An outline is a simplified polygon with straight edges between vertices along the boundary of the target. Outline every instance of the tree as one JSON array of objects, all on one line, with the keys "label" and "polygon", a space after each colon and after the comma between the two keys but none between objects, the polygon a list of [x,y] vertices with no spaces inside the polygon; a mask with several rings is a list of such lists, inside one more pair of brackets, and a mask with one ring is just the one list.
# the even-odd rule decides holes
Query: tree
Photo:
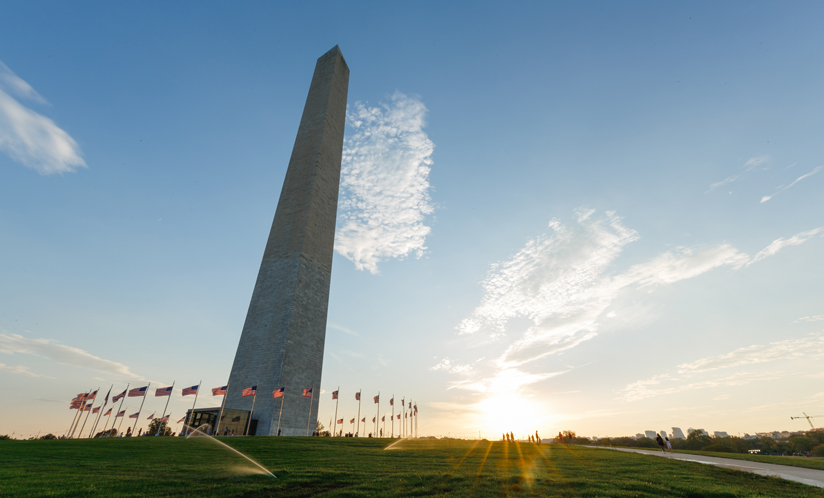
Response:
[{"label": "tree", "polygon": [[698,429],[689,434],[687,438],[687,449],[694,450],[699,450],[703,448],[712,444],[712,440],[703,429]]},{"label": "tree", "polygon": [[806,453],[810,451],[816,445],[816,441],[814,439],[804,436],[793,436],[789,438],[789,443],[792,448],[797,452],[802,453]]},{"label": "tree", "polygon": [[94,437],[96,438],[103,437],[115,437],[117,434],[117,430],[113,428],[112,428],[105,431],[98,432]]},{"label": "tree", "polygon": [[51,440],[58,439],[56,436],[50,433],[40,437],[41,440]]},{"label": "tree", "polygon": [[162,436],[169,436],[173,433],[164,420],[162,423],[160,418],[156,418],[151,421],[146,432],[148,434],[151,436],[158,434]]}]

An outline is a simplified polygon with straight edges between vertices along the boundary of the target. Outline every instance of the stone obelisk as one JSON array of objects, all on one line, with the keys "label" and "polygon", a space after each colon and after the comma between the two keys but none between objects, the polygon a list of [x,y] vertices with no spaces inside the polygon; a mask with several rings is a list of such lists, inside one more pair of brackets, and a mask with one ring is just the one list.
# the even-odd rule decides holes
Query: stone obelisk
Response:
[{"label": "stone obelisk", "polygon": [[[250,410],[253,397],[242,397],[242,389],[258,385],[253,417],[258,421],[256,435],[277,435],[279,421],[282,435],[305,435],[315,430],[317,418],[324,348],[344,132],[349,70],[339,48],[335,46],[317,61],[294,146],[231,372],[226,402],[226,408]],[[285,386],[282,412],[280,399],[273,399],[272,391]],[[314,397],[302,397],[304,388],[314,388]]]}]

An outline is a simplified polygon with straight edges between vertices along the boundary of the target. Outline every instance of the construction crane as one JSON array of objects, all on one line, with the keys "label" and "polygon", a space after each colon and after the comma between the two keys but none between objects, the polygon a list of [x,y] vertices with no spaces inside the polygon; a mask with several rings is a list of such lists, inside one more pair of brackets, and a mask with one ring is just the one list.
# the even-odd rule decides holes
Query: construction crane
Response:
[{"label": "construction crane", "polygon": [[813,418],[820,417],[824,417],[824,415],[814,416],[809,416],[804,412],[802,412],[803,416],[789,417],[792,419],[791,420],[804,418],[807,420],[811,427],[811,429],[815,430],[815,428],[811,420]]}]

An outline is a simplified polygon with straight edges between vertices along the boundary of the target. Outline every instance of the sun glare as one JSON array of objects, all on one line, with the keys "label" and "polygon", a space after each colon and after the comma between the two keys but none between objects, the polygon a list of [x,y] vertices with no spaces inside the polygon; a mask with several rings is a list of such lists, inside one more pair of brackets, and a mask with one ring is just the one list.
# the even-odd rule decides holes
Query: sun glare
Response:
[{"label": "sun glare", "polygon": [[486,428],[486,432],[491,432],[495,435],[507,432],[512,432],[518,437],[534,434],[536,430],[541,431],[542,423],[549,417],[549,413],[544,413],[540,405],[533,400],[524,397],[516,393],[498,393],[477,404],[481,419],[481,425]]}]

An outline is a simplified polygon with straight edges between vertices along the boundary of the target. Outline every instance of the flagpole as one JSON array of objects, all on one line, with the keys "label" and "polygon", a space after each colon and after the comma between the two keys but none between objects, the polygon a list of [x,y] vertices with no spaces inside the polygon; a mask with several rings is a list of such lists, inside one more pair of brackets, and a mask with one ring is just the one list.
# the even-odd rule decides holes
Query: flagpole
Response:
[{"label": "flagpole", "polygon": [[391,438],[394,438],[394,421],[395,417],[394,410],[394,395],[393,393],[391,401],[392,411],[391,431]]},{"label": "flagpole", "polygon": [[375,430],[376,434],[375,435],[377,438],[378,434],[379,421],[377,419],[380,415],[380,392],[379,390],[378,397],[378,404],[377,402],[378,407],[376,415],[376,422]]},{"label": "flagpole", "polygon": [[[199,388],[202,383],[202,379],[198,385],[198,390],[197,388],[196,394],[190,414],[187,416],[187,420],[184,427],[190,429],[189,424],[190,419],[193,419],[194,415],[194,411],[198,395],[199,395]],[[191,431],[187,430],[186,432],[188,433]]]},{"label": "flagpole", "polygon": [[359,434],[360,414],[360,413],[362,393],[362,389],[360,389],[358,395],[359,406],[358,408],[357,427],[356,434],[360,435]]},{"label": "flagpole", "polygon": [[68,437],[69,432],[74,425],[75,421],[80,410],[81,409],[77,408],[77,411],[73,417],[73,419],[71,423],[70,422],[70,427],[64,433],[64,437]]},{"label": "flagpole", "polygon": [[163,414],[161,418],[161,421],[158,426],[157,431],[155,435],[157,436],[159,433],[163,422],[163,418],[164,418],[166,414],[166,410],[172,394],[174,385],[176,381],[173,381],[172,390],[167,397],[167,402],[164,408]]},{"label": "flagpole", "polygon": [[[104,434],[106,431],[106,427],[107,427],[109,422],[111,419],[111,411],[110,411],[107,419],[104,425]],[[111,408],[110,410],[112,410]],[[108,438],[108,435],[107,436]]]},{"label": "flagpole", "polygon": [[91,438],[94,433],[94,432],[101,417],[102,417],[103,409],[107,405],[109,396],[113,387],[113,383],[110,387],[109,392],[108,392],[104,401],[104,405],[101,407],[99,413],[98,411],[98,416],[92,428],[89,438]]},{"label": "flagpole", "polygon": [[79,409],[80,411],[80,415],[77,420],[72,429],[71,434],[68,438],[73,438],[73,436],[79,424],[82,417],[82,411],[84,411],[86,403],[86,399],[91,392],[91,390],[90,390],[85,393],[85,394],[82,401],[82,405]]},{"label": "flagpole", "polygon": [[336,407],[335,412],[333,429],[332,433],[332,437],[336,437],[335,436],[337,432],[336,430],[337,418],[338,408],[340,395],[339,390],[339,385],[338,387],[336,399]]},{"label": "flagpole", "polygon": [[[119,414],[122,407],[123,402],[125,401],[125,397],[127,397],[128,391],[130,384],[131,383],[127,383],[127,387],[125,391],[124,390],[124,395],[121,399],[121,404],[117,411]],[[116,423],[117,414],[116,414],[115,419],[110,430],[114,428],[114,424]],[[121,420],[121,424],[118,428],[117,432],[119,432],[122,425],[123,420]]]},{"label": "flagpole", "polygon": [[311,414],[313,401],[314,391],[314,383],[311,392],[310,403],[308,419],[307,424],[307,434],[305,435],[309,436],[309,430],[311,423]]},{"label": "flagpole", "polygon": [[250,412],[249,418],[247,422],[247,426],[245,431],[244,436],[247,436],[251,423],[254,407],[256,399],[256,394],[258,382],[256,382],[254,388],[255,386],[255,392],[253,396],[253,403]]},{"label": "flagpole", "polygon": [[149,382],[146,387],[146,391],[143,394],[143,400],[141,403],[135,423],[132,429],[132,437],[136,437],[135,434],[136,426],[139,422],[140,418],[140,414],[142,411],[142,407],[149,392],[149,389],[151,382]]},{"label": "flagpole", "polygon": [[227,384],[223,399],[219,413],[217,422],[216,427],[215,436],[219,435],[219,426],[222,419],[222,412],[225,406],[225,403],[228,392],[230,381],[227,381]]},{"label": "flagpole", "polygon": [[[83,430],[88,419],[91,411],[91,408],[89,412],[84,420],[83,425],[82,425],[79,433],[78,434],[78,438],[82,438],[82,430]],[[96,397],[97,392],[98,394],[100,388],[99,387],[95,393],[95,399]],[[90,406],[89,404],[90,408],[93,404],[93,400]],[[84,407],[84,412],[85,410],[85,405]]]},{"label": "flagpole", "polygon": [[282,401],[279,414],[277,430],[277,435],[280,436],[280,427],[282,412],[283,406],[285,399],[285,385],[284,388],[284,392],[282,397],[281,395]]}]

